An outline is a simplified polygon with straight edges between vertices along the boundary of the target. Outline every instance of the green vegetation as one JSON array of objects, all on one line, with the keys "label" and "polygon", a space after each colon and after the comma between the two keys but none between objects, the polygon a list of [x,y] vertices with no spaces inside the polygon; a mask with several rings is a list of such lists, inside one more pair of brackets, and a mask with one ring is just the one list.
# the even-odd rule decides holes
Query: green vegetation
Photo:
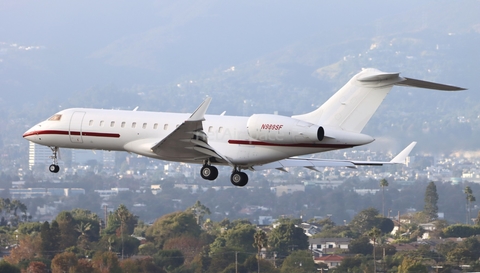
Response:
[{"label": "green vegetation", "polygon": [[[154,272],[206,272],[210,273],[219,272],[313,272],[329,266],[324,263],[314,264],[308,238],[299,226],[301,219],[282,218],[269,228],[261,229],[246,220],[224,220],[217,222],[204,218],[211,210],[198,200],[192,207],[162,216],[149,226],[142,222],[122,204],[109,214],[106,227],[98,215],[87,210],[79,209],[60,212],[53,221],[40,223],[18,222],[18,227],[5,230],[10,237],[10,245],[18,239],[18,246],[14,247],[0,264],[0,272],[48,272]],[[427,218],[428,210],[434,211],[438,197],[435,184],[429,183],[426,188],[425,201],[431,201],[430,205],[425,205],[425,210],[409,217],[401,216],[410,222],[404,223],[393,235],[394,223],[374,208],[367,208],[355,215],[348,225],[338,225],[329,218],[309,221],[322,229],[313,238],[347,237],[351,239],[348,249],[335,249],[336,254],[348,254],[336,268],[328,268],[334,273],[388,270],[388,272],[428,272],[435,265],[441,265],[444,273],[467,264],[474,270],[480,270],[480,240],[475,236],[480,234],[480,225],[449,224],[438,220],[434,222],[438,230],[430,236],[442,237],[465,238],[445,241],[432,248],[429,244],[417,244],[413,250],[397,250],[396,246],[416,241],[425,231],[420,226]],[[9,204],[19,204],[15,199]]]}]

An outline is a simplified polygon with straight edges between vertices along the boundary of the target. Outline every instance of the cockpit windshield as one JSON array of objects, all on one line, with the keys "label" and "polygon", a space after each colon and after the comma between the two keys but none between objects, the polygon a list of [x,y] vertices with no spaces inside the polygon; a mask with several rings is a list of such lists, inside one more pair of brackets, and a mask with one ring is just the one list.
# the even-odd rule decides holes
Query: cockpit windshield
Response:
[{"label": "cockpit windshield", "polygon": [[49,118],[48,117],[48,121],[60,121],[62,116],[61,114],[56,114],[54,115]]}]

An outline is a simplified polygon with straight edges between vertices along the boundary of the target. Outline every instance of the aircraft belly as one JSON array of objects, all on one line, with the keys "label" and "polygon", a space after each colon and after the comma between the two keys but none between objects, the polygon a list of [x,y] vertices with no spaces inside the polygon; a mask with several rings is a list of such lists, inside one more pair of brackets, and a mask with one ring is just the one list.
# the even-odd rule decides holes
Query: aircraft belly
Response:
[{"label": "aircraft belly", "polygon": [[220,145],[218,150],[225,156],[230,159],[233,163],[237,165],[250,166],[268,163],[290,157],[295,156],[318,153],[332,149],[319,148],[315,149],[310,148],[292,147],[278,147],[255,145],[240,145],[225,144],[230,147],[224,149],[219,148],[225,145]]}]

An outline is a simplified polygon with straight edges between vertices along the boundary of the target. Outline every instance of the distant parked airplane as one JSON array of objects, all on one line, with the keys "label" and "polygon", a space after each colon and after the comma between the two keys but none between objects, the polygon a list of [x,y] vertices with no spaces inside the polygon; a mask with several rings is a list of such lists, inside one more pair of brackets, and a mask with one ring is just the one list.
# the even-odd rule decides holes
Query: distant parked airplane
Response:
[{"label": "distant parked airplane", "polygon": [[449,91],[465,90],[462,88],[403,77],[396,73],[388,73],[370,68],[360,72],[321,106],[312,112],[291,117],[269,114],[255,114],[249,117],[214,115],[205,115],[212,98],[206,98],[192,114],[136,111],[107,110],[80,108],[64,109],[25,132],[23,136],[27,140],[50,147],[53,153],[53,163],[48,169],[56,174],[59,170],[57,155],[60,148],[88,149],[126,151],[153,158],[172,161],[203,164],[201,175],[203,179],[214,180],[218,175],[218,169],[213,165],[228,165],[232,167],[231,184],[238,186],[246,186],[249,177],[242,170],[283,169],[287,167],[305,167],[311,169],[328,166],[353,167],[360,165],[402,164],[416,143],[414,141],[389,162],[382,162],[346,160],[328,160],[300,158],[297,156],[353,147],[370,143],[375,139],[361,132],[388,93],[394,85],[408,86]]}]

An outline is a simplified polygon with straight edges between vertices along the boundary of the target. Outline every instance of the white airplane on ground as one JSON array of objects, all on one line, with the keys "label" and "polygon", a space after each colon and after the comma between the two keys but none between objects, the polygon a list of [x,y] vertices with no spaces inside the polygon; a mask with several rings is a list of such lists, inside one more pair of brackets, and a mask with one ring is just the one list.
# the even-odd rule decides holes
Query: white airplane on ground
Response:
[{"label": "white airplane on ground", "polygon": [[387,73],[374,69],[364,69],[354,77],[319,108],[309,113],[290,117],[270,114],[255,114],[249,117],[205,115],[212,98],[207,97],[192,114],[92,109],[80,108],[64,109],[25,132],[23,137],[32,142],[51,147],[53,163],[48,169],[56,174],[59,170],[57,155],[60,148],[124,151],[163,160],[202,164],[201,177],[211,181],[218,177],[218,169],[213,165],[227,165],[232,166],[231,183],[237,186],[246,186],[249,177],[242,170],[283,169],[287,167],[306,167],[314,170],[318,167],[338,166],[354,168],[358,165],[369,165],[402,164],[416,143],[414,141],[389,162],[308,159],[297,156],[353,147],[370,143],[374,141],[373,137],[360,133],[394,85],[408,86],[449,91],[466,90],[458,87],[401,77],[396,73]]}]

